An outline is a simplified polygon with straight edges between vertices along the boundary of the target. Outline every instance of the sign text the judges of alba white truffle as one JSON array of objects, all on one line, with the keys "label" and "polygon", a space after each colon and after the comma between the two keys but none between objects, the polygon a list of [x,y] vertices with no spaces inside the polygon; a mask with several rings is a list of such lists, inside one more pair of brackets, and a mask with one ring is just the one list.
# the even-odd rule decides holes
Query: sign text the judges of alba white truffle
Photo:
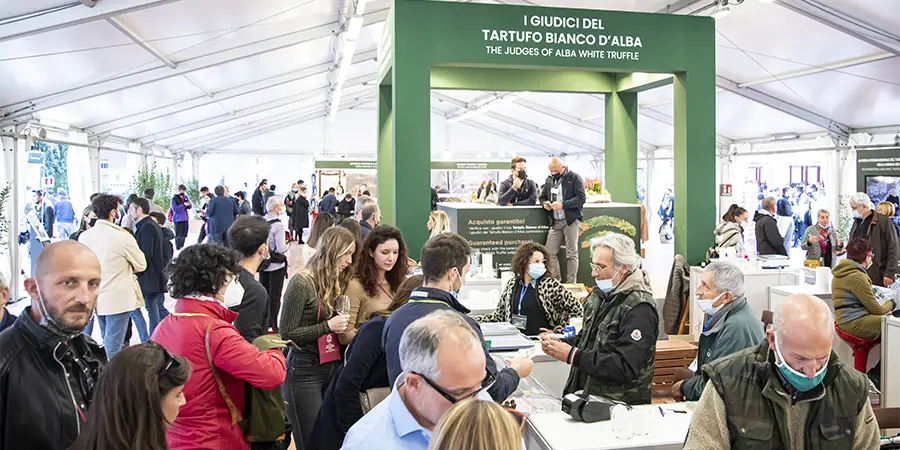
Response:
[{"label": "sign text the judges of alba white truffle", "polygon": [[639,50],[643,45],[640,37],[628,35],[607,34],[601,18],[551,16],[535,15],[523,15],[521,24],[526,29],[492,29],[486,28],[481,30],[487,54],[494,55],[559,57],[626,60],[640,60]]}]

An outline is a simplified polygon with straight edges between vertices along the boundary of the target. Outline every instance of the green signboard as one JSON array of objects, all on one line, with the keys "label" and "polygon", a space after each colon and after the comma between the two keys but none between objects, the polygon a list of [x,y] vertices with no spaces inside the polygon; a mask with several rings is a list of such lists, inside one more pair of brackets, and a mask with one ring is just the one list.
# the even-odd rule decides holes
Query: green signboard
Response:
[{"label": "green signboard", "polygon": [[377,170],[377,161],[342,160],[315,160],[315,169],[352,169],[373,170]]},{"label": "green signboard", "polygon": [[511,167],[509,162],[474,161],[473,161],[431,161],[431,170],[507,170]]},{"label": "green signboard", "polygon": [[[546,243],[549,226],[549,219],[545,210],[539,207],[494,207],[466,204],[455,205],[449,204],[440,204],[439,209],[445,211],[450,218],[452,230],[468,240],[473,249],[485,253],[494,254],[493,259],[501,270],[508,270],[513,253],[522,243],[535,241],[542,244]],[[591,257],[590,250],[592,240],[610,233],[624,234],[634,240],[636,249],[640,249],[640,207],[636,205],[586,205],[583,211],[584,218],[579,231],[579,267],[577,281],[590,286],[594,284],[590,266]],[[560,274],[565,278],[566,262],[565,249],[561,249],[558,256]]]}]

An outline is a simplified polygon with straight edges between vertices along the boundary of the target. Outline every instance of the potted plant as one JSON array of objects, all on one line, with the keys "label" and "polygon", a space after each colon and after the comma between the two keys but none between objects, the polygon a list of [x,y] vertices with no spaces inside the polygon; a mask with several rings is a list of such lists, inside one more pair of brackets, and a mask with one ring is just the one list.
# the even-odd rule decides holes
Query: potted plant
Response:
[{"label": "potted plant", "polygon": [[604,189],[600,180],[586,179],[585,183],[586,203],[607,203],[611,202],[611,195],[608,191]]}]

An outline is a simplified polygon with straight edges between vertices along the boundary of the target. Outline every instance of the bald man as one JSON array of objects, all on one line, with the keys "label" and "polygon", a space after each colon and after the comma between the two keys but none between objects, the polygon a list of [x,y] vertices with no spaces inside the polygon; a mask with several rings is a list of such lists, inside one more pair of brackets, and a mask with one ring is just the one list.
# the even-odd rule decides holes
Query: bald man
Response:
[{"label": "bald man", "polygon": [[88,336],[82,333],[92,314],[99,294],[101,271],[99,260],[87,247],[73,240],[64,240],[46,246],[36,260],[35,278],[25,279],[25,287],[31,298],[31,303],[11,328],[0,334],[0,450],[64,450],[74,442],[83,426],[100,370],[107,360],[103,349]]},{"label": "bald man", "polygon": [[767,340],[760,345],[718,360],[702,368],[709,379],[697,406],[684,448],[711,450],[738,448],[817,448],[872,449],[879,447],[880,433],[868,397],[868,381],[864,375],[841,363],[831,349],[834,324],[833,314],[824,300],[804,294],[789,296],[776,313],[773,329],[767,330]]},{"label": "bald man", "polygon": [[548,214],[550,222],[546,246],[553,258],[557,258],[561,246],[565,241],[566,253],[566,283],[575,283],[579,266],[579,251],[578,232],[583,216],[582,212],[586,199],[583,179],[577,174],[569,170],[565,163],[557,157],[553,157],[548,166],[551,174],[546,180],[539,197],[539,201]]}]

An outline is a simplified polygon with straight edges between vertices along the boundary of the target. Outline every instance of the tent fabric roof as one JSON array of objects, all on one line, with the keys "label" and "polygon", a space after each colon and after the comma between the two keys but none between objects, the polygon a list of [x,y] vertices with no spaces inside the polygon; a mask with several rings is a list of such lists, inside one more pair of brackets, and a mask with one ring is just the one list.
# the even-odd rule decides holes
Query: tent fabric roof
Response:
[{"label": "tent fabric roof", "polygon": [[[327,115],[342,49],[340,42],[353,10],[353,0],[270,0],[262,3],[237,0],[32,0],[28,2],[0,0],[0,127],[41,119],[66,123],[96,139],[115,137],[173,151],[201,149],[222,141],[237,142]],[[900,2],[893,0],[846,1],[842,0],[729,0],[731,13],[717,21],[717,130],[720,146],[784,134],[835,133],[839,135],[872,130],[884,134],[900,133]],[[603,127],[603,96],[534,93],[491,105],[490,112],[461,120],[483,130],[487,129],[555,151],[600,151],[596,135]],[[364,23],[340,102],[341,108],[366,106],[375,103],[376,47],[391,0],[370,0],[365,6]],[[709,15],[715,0],[482,0],[487,3],[522,4]],[[639,137],[645,149],[673,146],[671,85],[640,93]],[[474,106],[494,100],[505,93],[434,91],[433,112],[452,118]]]}]

